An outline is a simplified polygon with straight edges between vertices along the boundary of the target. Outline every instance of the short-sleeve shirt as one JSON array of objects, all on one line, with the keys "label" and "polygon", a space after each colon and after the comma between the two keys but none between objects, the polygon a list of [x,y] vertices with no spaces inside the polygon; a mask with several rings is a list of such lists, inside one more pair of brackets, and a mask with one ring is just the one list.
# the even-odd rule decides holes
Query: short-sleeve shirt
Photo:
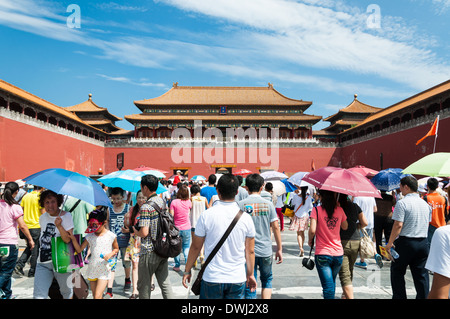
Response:
[{"label": "short-sleeve shirt", "polygon": [[166,207],[163,201],[163,199],[156,195],[149,197],[146,203],[141,206],[140,211],[139,227],[149,227],[149,234],[146,238],[141,238],[141,247],[140,254],[146,254],[153,251],[152,238],[156,239],[157,230],[158,222],[158,213],[155,209],[150,202],[155,202],[161,209]]},{"label": "short-sleeve shirt", "polygon": [[[326,210],[321,207],[323,206],[318,206],[317,209],[312,209],[311,218],[317,220],[315,240],[315,246],[316,244],[315,253],[316,255],[343,256],[343,249],[340,237],[340,229],[342,222],[347,219],[343,209],[340,207],[335,208],[332,218],[329,220]],[[318,212],[319,218],[317,216]]]},{"label": "short-sleeve shirt", "polygon": [[42,208],[39,203],[40,192],[36,191],[32,191],[32,192],[25,194],[22,199],[21,203],[24,213],[24,221],[29,229],[36,229],[40,227],[39,220],[41,213]]},{"label": "short-sleeve shirt", "polygon": [[9,205],[4,200],[0,200],[0,244],[13,245],[18,245],[18,238],[17,219],[23,216],[23,211],[20,205],[17,204]]},{"label": "short-sleeve shirt", "polygon": [[271,225],[270,224],[278,219],[273,203],[263,198],[259,195],[252,194],[238,203],[241,209],[251,217],[255,225],[256,234],[255,241],[255,257],[267,257],[272,255]]},{"label": "short-sleeve shirt", "polygon": [[431,221],[431,214],[432,208],[416,193],[409,193],[402,199],[397,202],[393,214],[392,219],[403,223],[403,226],[399,235],[402,236],[414,238],[426,238],[428,235],[429,222]]},{"label": "short-sleeve shirt", "polygon": [[208,203],[210,202],[211,198],[213,195],[217,195],[217,191],[215,187],[210,186],[206,186],[202,188],[201,187],[200,195],[207,198]]},{"label": "short-sleeve shirt", "polygon": [[[39,221],[41,230],[39,251],[39,255],[38,262],[51,262],[52,258],[51,249],[51,237],[60,237],[60,233],[58,229],[55,224],[55,221],[58,216],[51,216],[46,212],[42,214]],[[61,211],[60,216],[62,220],[62,226],[67,232],[74,227],[72,216],[70,213]]]},{"label": "short-sleeve shirt", "polygon": [[170,209],[174,211],[174,223],[176,227],[180,230],[187,230],[191,229],[191,227],[189,215],[192,204],[190,200],[186,200],[176,199],[171,202]]},{"label": "short-sleeve shirt", "polygon": [[450,225],[446,225],[441,227],[436,230],[433,236],[428,257],[425,268],[435,273],[437,273],[445,277],[450,278]]},{"label": "short-sleeve shirt", "polygon": [[[216,283],[241,283],[246,281],[245,254],[245,246],[246,238],[251,238],[255,237],[255,226],[249,214],[243,213],[241,217],[217,253],[206,268],[203,277],[204,281]],[[205,238],[204,245],[206,259],[212,251],[217,243],[221,238],[240,209],[236,202],[229,202],[221,201],[203,212],[198,219],[195,231],[196,236]]]}]

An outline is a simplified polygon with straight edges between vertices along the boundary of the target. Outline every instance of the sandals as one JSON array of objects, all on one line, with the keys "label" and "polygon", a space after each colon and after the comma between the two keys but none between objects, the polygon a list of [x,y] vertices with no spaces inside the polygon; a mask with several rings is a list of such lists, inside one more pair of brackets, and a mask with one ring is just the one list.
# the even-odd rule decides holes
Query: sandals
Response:
[{"label": "sandals", "polygon": [[129,299],[138,299],[138,297],[139,299],[138,294],[132,294]]}]

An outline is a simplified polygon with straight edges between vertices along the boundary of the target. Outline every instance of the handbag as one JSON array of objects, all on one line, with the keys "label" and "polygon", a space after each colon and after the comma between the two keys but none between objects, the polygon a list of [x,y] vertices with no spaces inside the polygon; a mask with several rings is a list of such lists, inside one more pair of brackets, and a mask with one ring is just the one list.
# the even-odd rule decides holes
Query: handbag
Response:
[{"label": "handbag", "polygon": [[[292,199],[290,199],[290,194],[292,193],[288,193],[287,197],[282,208],[282,214],[285,216],[290,218],[294,216],[294,210],[295,206],[291,204]],[[288,202],[289,200],[289,204]]]},{"label": "handbag", "polygon": [[362,235],[363,235],[360,240],[360,255],[362,259],[375,257],[374,256],[375,254],[375,250],[374,245],[372,240],[365,229],[361,229]]},{"label": "handbag", "polygon": [[[314,248],[314,244],[315,242],[313,237],[313,243],[310,249],[310,252],[309,257],[304,257],[302,261],[302,265],[309,270],[313,270],[315,266],[314,260],[310,257],[312,257],[312,251]],[[317,216],[317,221],[318,221],[318,211],[317,207],[315,207]],[[317,233],[318,222],[317,222],[316,231]]]},{"label": "handbag", "polygon": [[[62,238],[58,236],[59,237],[51,237],[51,251],[53,267],[56,272],[61,273],[65,273],[70,272],[73,270],[83,268],[84,264],[82,253],[77,253],[72,243],[73,242],[65,243]],[[74,235],[77,240],[80,245],[81,243],[81,235]]]},{"label": "handbag", "polygon": [[196,279],[192,285],[190,290],[195,294],[193,295],[198,295],[200,294],[201,282],[205,269],[214,256],[218,251],[234,227],[241,216],[242,216],[243,212],[244,211],[240,210],[239,211],[236,215],[226,231],[220,240],[209,255],[205,262],[202,266],[198,274]]}]

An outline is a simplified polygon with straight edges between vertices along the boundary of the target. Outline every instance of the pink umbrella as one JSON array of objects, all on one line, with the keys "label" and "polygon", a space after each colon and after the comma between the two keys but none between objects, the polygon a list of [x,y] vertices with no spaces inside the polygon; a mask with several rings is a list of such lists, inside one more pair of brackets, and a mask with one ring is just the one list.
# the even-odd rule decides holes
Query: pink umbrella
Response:
[{"label": "pink umbrella", "polygon": [[366,177],[372,177],[379,173],[378,171],[371,169],[361,165],[360,165],[353,167],[348,169],[348,170],[359,173],[360,174]]},{"label": "pink umbrella", "polygon": [[142,171],[153,170],[158,171],[164,174],[169,173],[166,171],[150,167],[147,167],[143,165],[142,165],[138,167],[133,169],[133,170],[138,171]]},{"label": "pink umbrella", "polygon": [[317,187],[322,190],[327,190],[350,195],[356,197],[361,196],[381,198],[379,192],[373,184],[364,176],[346,169],[334,167],[323,167],[311,172],[304,177],[303,180]]},{"label": "pink umbrella", "polygon": [[251,171],[247,169],[241,169],[239,170],[235,172],[234,171],[234,175],[245,175],[252,174],[252,171]]}]

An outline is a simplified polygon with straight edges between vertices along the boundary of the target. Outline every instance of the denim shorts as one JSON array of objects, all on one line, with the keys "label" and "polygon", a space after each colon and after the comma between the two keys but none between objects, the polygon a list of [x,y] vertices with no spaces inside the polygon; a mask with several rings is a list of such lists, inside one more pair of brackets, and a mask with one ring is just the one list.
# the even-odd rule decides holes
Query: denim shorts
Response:
[{"label": "denim shorts", "polygon": [[202,280],[201,283],[200,295],[200,299],[244,299],[245,292],[246,282],[240,283],[213,283]]},{"label": "denim shorts", "polygon": [[[255,257],[254,277],[257,279],[257,270],[259,269],[261,285],[261,289],[271,289],[272,287],[273,274],[272,271],[272,256],[267,257]],[[245,295],[245,299],[256,299],[256,290],[253,292],[250,291],[250,289],[246,288]]]}]

